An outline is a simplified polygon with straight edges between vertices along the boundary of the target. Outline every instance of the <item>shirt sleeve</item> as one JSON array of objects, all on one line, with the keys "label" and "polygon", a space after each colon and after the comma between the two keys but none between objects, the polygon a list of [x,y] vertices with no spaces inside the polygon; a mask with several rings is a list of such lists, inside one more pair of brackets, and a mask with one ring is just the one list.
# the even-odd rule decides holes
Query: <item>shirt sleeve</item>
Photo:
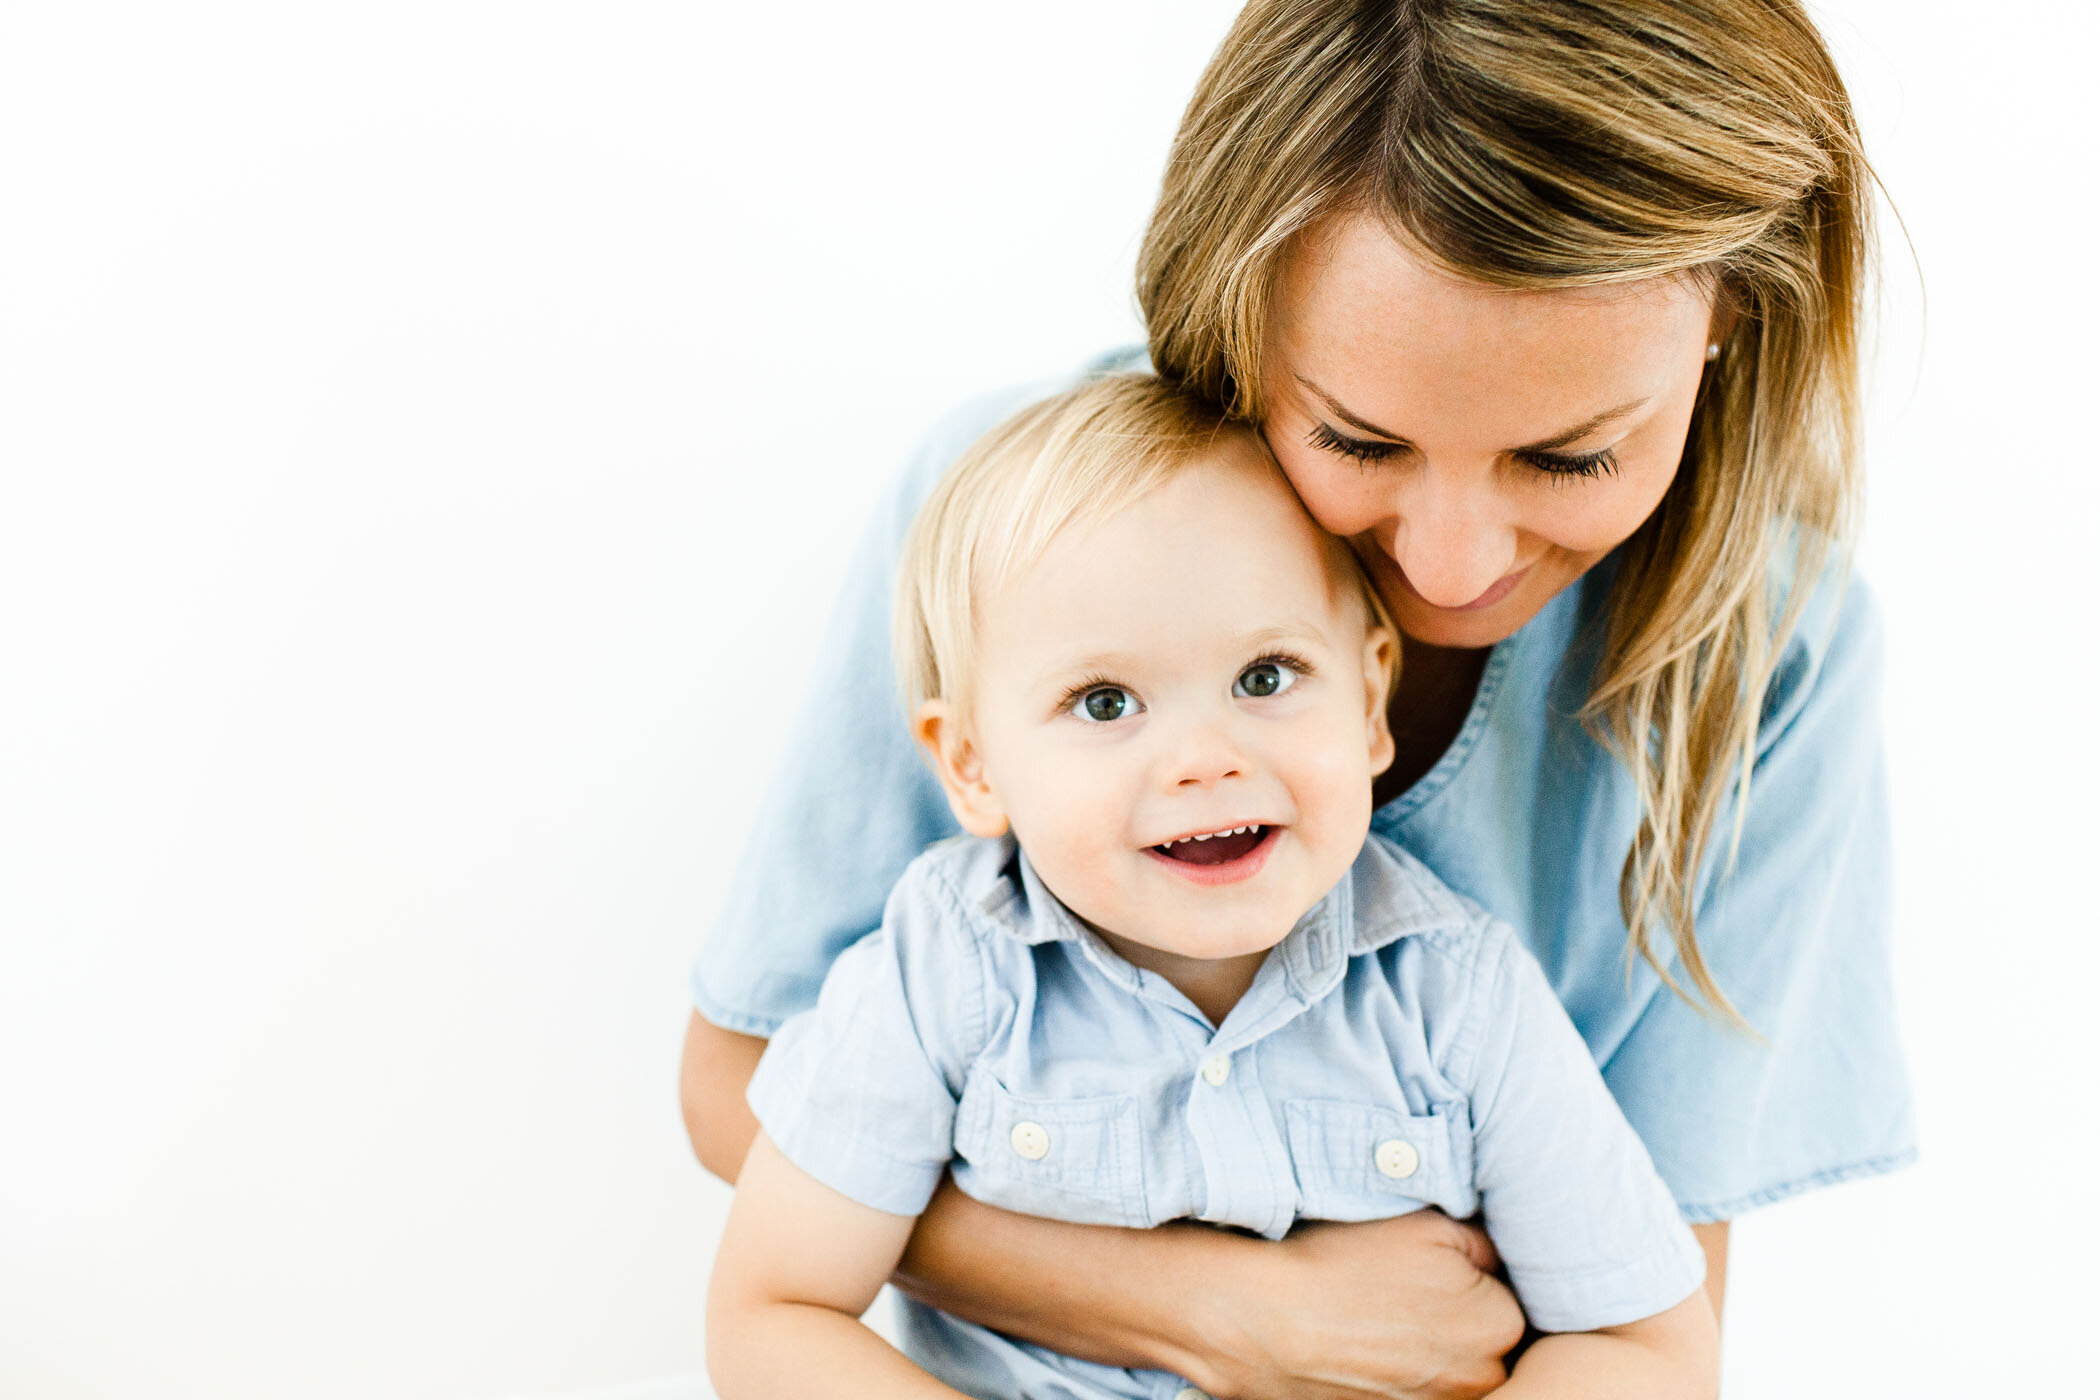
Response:
[{"label": "shirt sleeve", "polygon": [[1654,1316],[1689,1297],[1705,1279],[1705,1258],[1638,1136],[1630,1126],[1534,957],[1502,923],[1486,928],[1468,1003],[1474,1024],[1453,1075],[1470,1096],[1474,1135],[1474,1172],[1485,1224],[1531,1323],[1548,1332],[1586,1331]]},{"label": "shirt sleeve", "polygon": [[889,902],[882,927],[846,949],[832,963],[815,1006],[784,1021],[772,1038],[747,1089],[747,1100],[765,1131],[788,1159],[818,1181],[864,1205],[894,1214],[915,1215],[923,1210],[953,1157],[954,1121],[967,1048],[984,1037],[984,977],[974,944],[945,890],[908,874]]},{"label": "shirt sleeve", "polygon": [[1718,984],[1755,1030],[1749,1034],[1716,1022],[1651,980],[1645,1007],[1604,1062],[1604,1074],[1692,1221],[1716,1221],[1808,1188],[1892,1169],[1915,1156],[1912,1106],[1895,1009],[1889,945],[1890,850],[1880,707],[1883,630],[1865,585],[1833,576],[1822,581],[1789,645],[1768,695],[1740,845],[1730,860],[1735,812],[1724,808],[1709,851],[1697,911],[1698,940]]},{"label": "shirt sleeve", "polygon": [[957,832],[943,794],[912,743],[897,694],[889,640],[894,582],[902,541],[920,504],[951,461],[1012,409],[1045,391],[1044,385],[973,400],[942,422],[913,457],[867,525],[828,627],[783,761],[761,803],[720,913],[689,978],[695,1009],[718,1026],[750,1035],[771,1036],[785,1018],[811,1005],[833,958],[876,926],[888,893],[910,861],[929,845]]}]

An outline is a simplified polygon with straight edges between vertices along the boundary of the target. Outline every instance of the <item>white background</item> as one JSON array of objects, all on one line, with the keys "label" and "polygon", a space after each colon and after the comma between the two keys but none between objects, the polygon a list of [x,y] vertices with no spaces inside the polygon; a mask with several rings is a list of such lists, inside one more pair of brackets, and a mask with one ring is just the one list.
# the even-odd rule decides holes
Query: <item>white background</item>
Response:
[{"label": "white background", "polygon": [[[726,1195],[690,1161],[674,1103],[684,981],[766,777],[863,508],[912,437],[953,401],[1136,337],[1128,271],[1175,118],[1232,8],[1218,0],[999,5],[13,4],[0,17],[0,1395],[478,1397],[584,1389],[700,1371],[703,1278]],[[2095,1264],[2092,843],[2094,570],[2089,6],[1846,0],[1820,8],[1918,257],[1892,235],[1865,564],[1892,622],[1888,707],[1899,837],[1899,973],[1927,1155],[1916,1170],[1761,1211],[1737,1224],[1726,1356],[1734,1396],[2093,1394],[2085,1335]]]}]

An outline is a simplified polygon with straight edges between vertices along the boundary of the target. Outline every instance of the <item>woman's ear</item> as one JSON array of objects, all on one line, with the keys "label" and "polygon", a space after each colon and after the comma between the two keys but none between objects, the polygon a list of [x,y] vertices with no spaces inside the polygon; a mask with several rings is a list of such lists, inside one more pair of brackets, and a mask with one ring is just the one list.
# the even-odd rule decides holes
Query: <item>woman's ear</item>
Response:
[{"label": "woman's ear", "polygon": [[980,752],[959,709],[946,700],[934,699],[922,703],[913,720],[913,733],[939,779],[956,820],[969,834],[992,839],[1005,834],[1009,827],[1008,817],[987,779]]},{"label": "woman's ear", "polygon": [[1367,701],[1367,718],[1370,766],[1374,778],[1384,773],[1394,762],[1396,751],[1388,721],[1387,709],[1390,692],[1397,670],[1398,643],[1393,633],[1384,626],[1374,626],[1368,631],[1364,651],[1364,673]]}]

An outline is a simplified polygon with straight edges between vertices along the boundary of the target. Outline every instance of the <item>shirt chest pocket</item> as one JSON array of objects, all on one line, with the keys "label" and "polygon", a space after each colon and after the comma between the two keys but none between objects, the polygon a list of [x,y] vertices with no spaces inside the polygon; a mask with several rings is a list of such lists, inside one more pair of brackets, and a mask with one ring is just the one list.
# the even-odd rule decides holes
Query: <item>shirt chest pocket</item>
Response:
[{"label": "shirt chest pocket", "polygon": [[1479,1206],[1473,1176],[1471,1127],[1463,1105],[1440,1105],[1427,1115],[1413,1115],[1373,1105],[1328,1100],[1295,1100],[1284,1103],[1288,1145],[1300,1193],[1301,1218],[1347,1221],[1384,1218],[1432,1205],[1459,1220],[1473,1215]]},{"label": "shirt chest pocket", "polygon": [[1011,1092],[982,1066],[970,1069],[958,1104],[955,1135],[957,1181],[971,1196],[1004,1208],[1076,1222],[1127,1225],[1150,1224],[1144,1199],[1141,1126],[1137,1102],[1133,1096],[1061,1097],[1025,1096]]}]

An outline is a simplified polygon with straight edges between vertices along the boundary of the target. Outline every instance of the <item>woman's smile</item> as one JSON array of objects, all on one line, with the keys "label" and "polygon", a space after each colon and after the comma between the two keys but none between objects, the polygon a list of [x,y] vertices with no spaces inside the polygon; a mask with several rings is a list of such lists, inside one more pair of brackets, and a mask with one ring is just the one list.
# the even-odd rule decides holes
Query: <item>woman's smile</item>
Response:
[{"label": "woman's smile", "polygon": [[1477,597],[1468,602],[1452,605],[1439,605],[1424,597],[1407,577],[1404,569],[1395,564],[1394,571],[1400,582],[1414,597],[1428,606],[1456,612],[1472,612],[1490,607],[1508,597],[1521,583],[1532,566],[1528,563],[1503,576]]}]

